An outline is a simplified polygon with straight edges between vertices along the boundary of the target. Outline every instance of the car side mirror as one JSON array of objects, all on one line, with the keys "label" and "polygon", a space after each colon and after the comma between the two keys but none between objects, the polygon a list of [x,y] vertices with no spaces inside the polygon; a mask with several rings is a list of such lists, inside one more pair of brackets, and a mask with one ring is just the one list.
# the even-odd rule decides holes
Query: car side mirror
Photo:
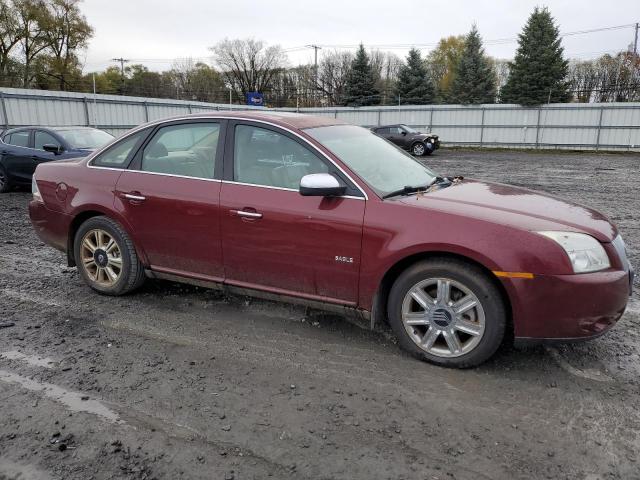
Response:
[{"label": "car side mirror", "polygon": [[407,133],[406,131],[402,131],[401,133],[404,137],[405,135],[406,137]]},{"label": "car side mirror", "polygon": [[51,144],[44,144],[42,147],[44,151],[45,151],[56,154],[57,155],[62,154],[64,150],[62,146],[55,145]]},{"label": "car side mirror", "polygon": [[340,184],[337,178],[330,174],[326,173],[320,173],[316,174],[311,174],[303,176],[300,182],[299,193],[303,196],[321,196],[325,197],[330,196],[342,196],[346,191],[346,186]]}]

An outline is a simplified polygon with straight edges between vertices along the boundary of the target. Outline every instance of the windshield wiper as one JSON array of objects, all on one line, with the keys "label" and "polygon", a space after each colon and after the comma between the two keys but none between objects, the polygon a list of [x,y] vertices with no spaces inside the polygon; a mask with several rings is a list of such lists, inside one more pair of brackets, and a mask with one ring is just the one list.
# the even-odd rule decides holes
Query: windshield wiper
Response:
[{"label": "windshield wiper", "polygon": [[385,199],[400,195],[407,195],[428,190],[431,186],[438,185],[450,184],[452,182],[448,179],[440,176],[435,176],[429,183],[425,185],[417,186],[405,186],[401,189],[396,190],[384,195],[381,199]]},{"label": "windshield wiper", "polygon": [[426,185],[418,186],[405,186],[401,189],[396,190],[384,195],[381,199],[386,199],[392,197],[400,195],[406,195],[414,193],[428,189],[432,185],[430,184]]}]

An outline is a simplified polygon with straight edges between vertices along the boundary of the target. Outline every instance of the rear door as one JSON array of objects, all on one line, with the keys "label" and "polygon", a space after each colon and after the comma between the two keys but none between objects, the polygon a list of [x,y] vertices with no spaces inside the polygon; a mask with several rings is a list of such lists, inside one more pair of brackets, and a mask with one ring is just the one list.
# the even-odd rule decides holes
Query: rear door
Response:
[{"label": "rear door", "polygon": [[124,216],[132,227],[138,245],[144,252],[150,267],[156,271],[199,278],[206,280],[221,281],[223,277],[219,205],[220,181],[216,171],[216,159],[222,157],[225,122],[216,120],[198,121],[191,120],[162,125],[154,130],[146,143],[138,151],[128,169],[124,171],[117,182],[115,206]]},{"label": "rear door", "polygon": [[32,166],[34,161],[32,157],[36,154],[31,147],[32,143],[32,137],[31,130],[22,130],[5,136],[3,141],[7,144],[1,146],[2,149],[3,165],[9,176],[13,182],[22,183],[30,183],[33,171]]},{"label": "rear door", "polygon": [[[331,162],[302,140],[290,132],[264,124],[238,121],[230,123],[225,152],[225,169],[221,195],[222,243],[225,266],[226,283],[339,303],[356,305],[357,300],[362,230],[365,205],[364,194]],[[305,197],[298,194],[301,176],[312,173],[331,173],[349,187],[349,196],[339,198]]]}]

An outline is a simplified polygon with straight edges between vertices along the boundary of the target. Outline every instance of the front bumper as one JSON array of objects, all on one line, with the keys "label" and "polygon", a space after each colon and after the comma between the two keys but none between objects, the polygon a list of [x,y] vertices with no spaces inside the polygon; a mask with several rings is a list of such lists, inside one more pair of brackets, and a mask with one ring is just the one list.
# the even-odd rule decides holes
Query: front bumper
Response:
[{"label": "front bumper", "polygon": [[512,301],[514,332],[516,342],[521,343],[549,340],[561,341],[584,340],[596,337],[603,334],[615,325],[625,311],[631,290],[630,279],[633,273],[622,270],[608,270],[594,273],[569,275],[537,275],[532,279],[507,279],[502,281]]}]

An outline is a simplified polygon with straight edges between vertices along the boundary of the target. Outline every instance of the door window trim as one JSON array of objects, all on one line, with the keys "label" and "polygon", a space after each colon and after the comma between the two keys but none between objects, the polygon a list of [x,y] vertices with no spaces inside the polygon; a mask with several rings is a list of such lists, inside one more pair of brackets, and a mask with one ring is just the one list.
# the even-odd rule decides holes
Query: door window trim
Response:
[{"label": "door window trim", "polygon": [[[174,121],[156,124],[150,131],[144,140],[136,150],[135,154],[131,159],[127,167],[122,169],[143,174],[159,175],[171,177],[191,179],[217,182],[221,182],[222,172],[222,160],[224,157],[224,152],[227,127],[227,123],[226,119],[213,117],[209,118],[200,117],[193,119],[182,119]],[[199,123],[214,123],[220,125],[218,141],[214,161],[214,171],[213,178],[206,178],[175,174],[145,171],[141,169],[142,156],[145,149],[161,128],[183,125],[197,124]]]},{"label": "door window trim", "polygon": [[[253,119],[249,120],[241,117],[227,116],[222,117],[210,116],[199,116],[195,115],[176,117],[171,123],[164,120],[159,120],[136,127],[129,132],[103,147],[89,156],[86,165],[89,168],[100,169],[119,170],[123,171],[129,169],[120,167],[114,168],[96,166],[92,165],[93,160],[100,155],[114,144],[147,128],[154,129],[160,126],[168,125],[175,122],[183,121],[188,123],[199,120],[206,121],[218,121],[227,123],[227,128],[230,123],[234,121],[256,123],[262,125],[266,125],[287,132],[304,143],[302,144],[310,148],[326,159],[348,178],[353,185],[362,193],[362,197],[339,197],[342,198],[352,198],[367,201],[369,198],[366,192],[357,181],[328,155],[307,139],[298,133],[286,127],[275,124],[267,120],[257,119]],[[222,171],[219,177],[217,170],[214,170],[214,180],[218,179],[223,183],[237,183],[235,182],[222,179]],[[225,146],[230,136],[225,134]],[[226,158],[226,150],[223,159]],[[149,172],[139,172],[142,173],[151,173]],[[217,162],[222,165],[223,162]]]},{"label": "door window trim", "polygon": [[224,167],[222,183],[231,184],[293,192],[299,193],[299,189],[290,188],[241,182],[234,180],[235,131],[238,125],[248,126],[267,130],[282,135],[308,150],[313,154],[327,166],[330,174],[336,174],[341,181],[345,183],[350,190],[360,192],[363,196],[353,195],[343,195],[336,198],[348,198],[362,200],[368,200],[366,193],[345,171],[323,152],[297,133],[281,126],[258,120],[250,119],[230,119],[227,129],[224,157]]}]

